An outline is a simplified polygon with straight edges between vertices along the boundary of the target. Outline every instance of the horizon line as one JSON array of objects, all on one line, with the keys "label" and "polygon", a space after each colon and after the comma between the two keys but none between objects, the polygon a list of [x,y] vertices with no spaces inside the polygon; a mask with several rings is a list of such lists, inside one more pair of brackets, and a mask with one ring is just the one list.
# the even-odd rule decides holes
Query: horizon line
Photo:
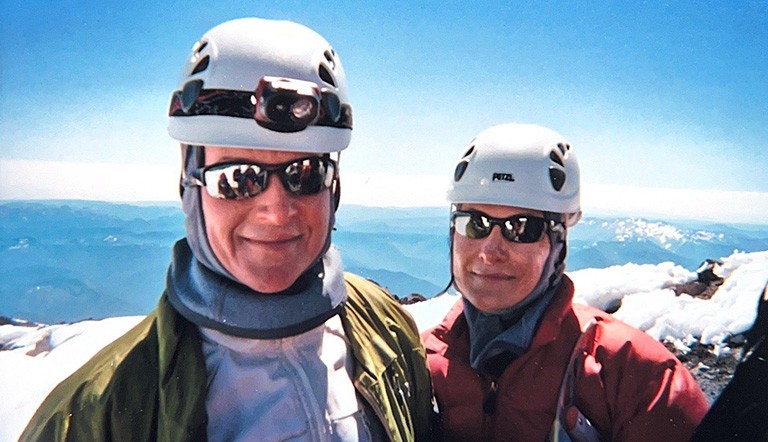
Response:
[{"label": "horizon line", "polygon": [[[623,218],[636,219],[654,222],[668,222],[673,221],[707,223],[722,224],[734,226],[741,225],[745,226],[768,227],[768,220],[762,221],[727,221],[720,219],[712,219],[696,218],[689,216],[677,216],[664,214],[660,215],[635,213],[605,210],[596,210],[584,214],[582,219]],[[181,200],[172,201],[168,200],[135,201],[129,200],[102,200],[83,198],[6,198],[0,197],[0,205],[19,203],[60,204],[76,203],[85,205],[90,204],[123,205],[135,207],[176,207],[181,211]],[[360,207],[368,209],[379,209],[403,211],[414,210],[432,210],[443,209],[447,211],[449,207],[448,203],[444,206],[393,206],[371,205],[353,202],[342,202],[338,207]]]},{"label": "horizon line", "polygon": [[[139,205],[179,203],[179,165],[88,163],[0,159],[0,201],[37,200],[75,200],[135,204]],[[768,221],[768,192],[708,189],[677,189],[634,185],[590,183],[582,181],[581,204],[584,215],[633,216],[655,219],[681,219],[699,221],[765,225]],[[346,170],[342,175],[341,205],[402,208],[415,207],[449,207],[446,192],[450,177],[436,174],[411,175],[388,173],[366,173]],[[45,180],[47,170],[55,170],[55,178]]]}]

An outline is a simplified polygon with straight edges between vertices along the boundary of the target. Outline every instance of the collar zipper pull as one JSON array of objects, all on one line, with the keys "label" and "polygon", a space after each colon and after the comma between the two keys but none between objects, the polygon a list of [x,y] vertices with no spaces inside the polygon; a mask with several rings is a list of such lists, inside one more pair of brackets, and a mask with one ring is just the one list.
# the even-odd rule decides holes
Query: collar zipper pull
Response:
[{"label": "collar zipper pull", "polygon": [[485,414],[490,415],[495,413],[497,397],[498,395],[498,385],[496,381],[492,379],[490,389],[487,394],[483,402],[483,410]]}]

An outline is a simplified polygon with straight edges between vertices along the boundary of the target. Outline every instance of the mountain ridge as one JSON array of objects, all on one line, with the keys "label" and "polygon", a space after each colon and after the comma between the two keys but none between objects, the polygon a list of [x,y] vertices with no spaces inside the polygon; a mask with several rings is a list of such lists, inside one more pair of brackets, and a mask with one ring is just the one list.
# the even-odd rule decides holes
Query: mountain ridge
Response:
[{"label": "mountain ridge", "polygon": [[[122,315],[145,314],[154,307],[163,289],[173,243],[184,236],[184,216],[178,205],[135,205],[120,203],[57,200],[58,201],[0,201],[0,315],[51,323]],[[402,299],[414,293],[430,297],[442,290],[449,280],[448,208],[387,208],[343,205],[339,208],[333,242],[342,254],[345,269],[374,280]],[[687,223],[652,220],[637,217],[587,218],[570,230],[567,271],[629,263],[648,264],[670,261],[692,270],[706,260],[729,256],[734,250],[753,251],[768,250],[768,226],[753,225],[747,226],[692,221]]]}]

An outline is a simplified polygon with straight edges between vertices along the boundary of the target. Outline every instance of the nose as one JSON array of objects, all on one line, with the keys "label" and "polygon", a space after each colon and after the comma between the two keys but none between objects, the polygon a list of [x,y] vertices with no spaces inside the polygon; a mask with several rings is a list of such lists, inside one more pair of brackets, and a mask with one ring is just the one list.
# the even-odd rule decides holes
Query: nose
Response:
[{"label": "nose", "polygon": [[277,175],[273,174],[269,176],[266,188],[258,195],[252,199],[251,213],[255,216],[262,222],[275,225],[280,225],[284,224],[293,216],[298,212],[296,205],[295,199],[285,188]]},{"label": "nose", "polygon": [[493,264],[502,262],[508,258],[508,251],[506,247],[506,241],[503,236],[499,227],[500,226],[492,226],[490,234],[485,238],[481,239],[482,243],[480,247],[479,257],[485,264]]}]

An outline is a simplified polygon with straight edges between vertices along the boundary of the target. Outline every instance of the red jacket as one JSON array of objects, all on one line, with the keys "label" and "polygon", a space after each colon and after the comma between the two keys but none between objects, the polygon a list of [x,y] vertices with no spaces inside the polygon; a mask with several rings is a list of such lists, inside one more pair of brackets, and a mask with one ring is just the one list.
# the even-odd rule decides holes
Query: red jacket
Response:
[{"label": "red jacket", "polygon": [[[622,441],[687,441],[708,409],[708,403],[695,380],[681,363],[657,340],[597,309],[572,303],[574,289],[571,280],[564,276],[562,286],[545,313],[528,351],[510,364],[498,379],[483,378],[469,364],[469,335],[462,302],[457,302],[440,325],[422,333],[446,440],[490,440],[545,441],[554,419],[559,389],[571,352],[583,326],[595,317],[598,323],[578,380],[575,395],[576,405],[602,435],[603,440]],[[498,385],[494,411],[490,414],[483,412],[483,403],[492,387],[492,381]]]}]

